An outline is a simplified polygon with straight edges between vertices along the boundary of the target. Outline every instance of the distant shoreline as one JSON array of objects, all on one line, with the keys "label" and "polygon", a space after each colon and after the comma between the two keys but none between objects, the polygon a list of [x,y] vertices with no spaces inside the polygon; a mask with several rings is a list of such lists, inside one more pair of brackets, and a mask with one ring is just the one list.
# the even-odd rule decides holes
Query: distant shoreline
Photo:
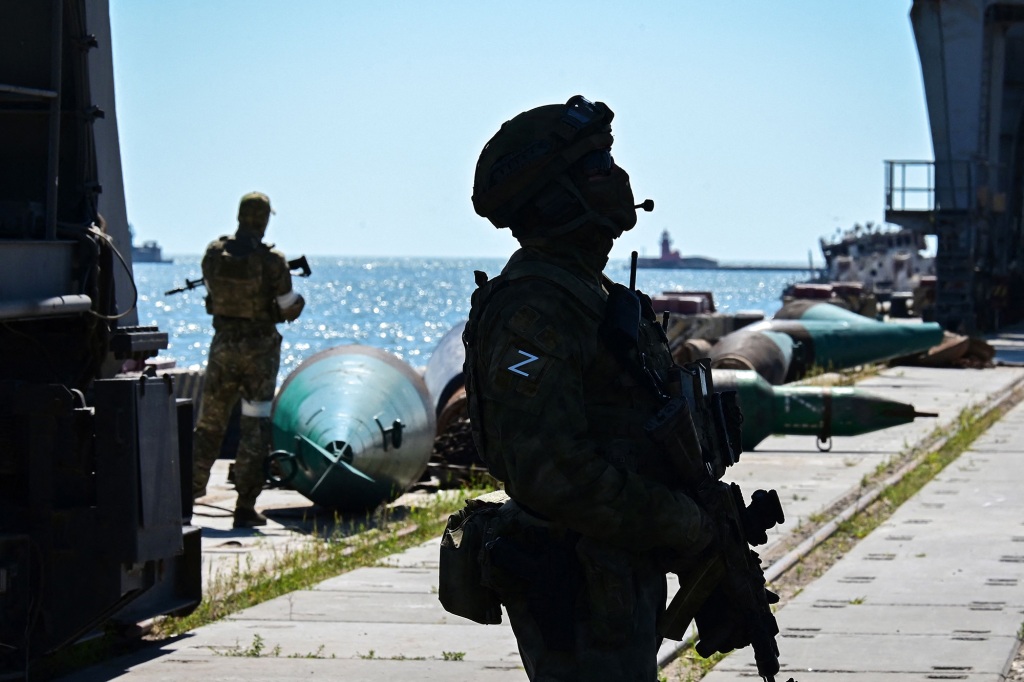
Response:
[{"label": "distant shoreline", "polygon": [[[806,272],[817,273],[824,268],[812,267],[805,265],[776,264],[766,263],[762,264],[752,263],[719,263],[718,265],[707,267],[673,267],[641,266],[639,270],[674,270],[707,271],[725,270],[730,271],[767,271],[790,272]],[[628,261],[624,267],[629,268]]]},{"label": "distant shoreline", "polygon": [[[710,271],[718,270],[731,271],[765,271],[788,272],[811,272],[815,274],[823,270],[825,266],[813,266],[772,262],[761,263],[741,262],[739,263],[720,263],[712,267],[662,267],[640,266],[641,270],[677,270]],[[347,255],[343,256],[329,255],[310,256],[310,260],[322,258],[336,260],[357,260],[364,259],[368,261],[389,260],[395,259],[480,261],[487,260],[506,260],[508,257],[490,256],[475,257],[455,256],[381,256]],[[168,258],[186,260],[197,260],[201,259],[202,254],[168,254]],[[629,258],[616,257],[610,260],[611,264],[622,263],[627,270],[629,267]],[[149,264],[144,262],[136,264]]]}]

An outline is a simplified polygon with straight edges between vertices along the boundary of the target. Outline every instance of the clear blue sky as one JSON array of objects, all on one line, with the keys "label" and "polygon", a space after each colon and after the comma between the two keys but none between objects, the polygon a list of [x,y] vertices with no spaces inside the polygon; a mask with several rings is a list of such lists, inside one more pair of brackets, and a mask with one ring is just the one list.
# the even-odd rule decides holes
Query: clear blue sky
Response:
[{"label": "clear blue sky", "polygon": [[910,0],[810,1],[715,0],[550,2],[290,0],[110,0],[118,116],[128,212],[139,239],[157,239],[169,254],[199,254],[211,239],[234,230],[238,197],[250,190],[266,191],[277,209],[267,236],[288,254],[383,256],[506,256],[516,247],[513,238],[474,214],[470,200],[474,167],[480,149],[503,121],[530,107],[564,101],[576,93],[605,102],[615,111],[615,160],[630,173],[637,201],[651,197],[657,206],[617,243],[612,257],[656,253],[660,232],[668,228],[681,252],[737,260],[805,262],[820,236],[883,216],[883,159],[932,159],[920,69],[909,18]]}]

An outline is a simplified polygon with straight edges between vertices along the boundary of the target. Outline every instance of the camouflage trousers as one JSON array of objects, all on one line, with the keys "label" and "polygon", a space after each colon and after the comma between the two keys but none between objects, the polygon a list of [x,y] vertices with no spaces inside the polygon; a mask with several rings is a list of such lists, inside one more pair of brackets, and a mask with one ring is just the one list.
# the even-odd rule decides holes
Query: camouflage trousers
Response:
[{"label": "camouflage trousers", "polygon": [[[216,333],[211,345],[197,423],[194,434],[193,497],[204,494],[212,466],[219,455],[231,413],[240,399],[252,403],[268,403],[273,400],[280,359],[281,336],[275,331],[273,335],[247,335]],[[248,416],[245,412],[253,412],[243,402],[243,414],[240,421],[240,441],[234,467],[235,486],[238,493],[237,509],[253,509],[265,479],[263,468],[264,462],[272,447],[272,436],[269,411],[263,416]]]},{"label": "camouflage trousers", "polygon": [[547,532],[528,529],[499,540],[506,543],[501,557],[493,555],[498,546],[488,550],[490,563],[498,568],[490,584],[498,591],[516,637],[521,659],[531,682],[566,682],[582,680],[605,680],[617,682],[657,682],[657,654],[662,640],[656,629],[657,620],[666,607],[667,589],[665,573],[647,557],[611,548],[593,539],[552,535]]}]

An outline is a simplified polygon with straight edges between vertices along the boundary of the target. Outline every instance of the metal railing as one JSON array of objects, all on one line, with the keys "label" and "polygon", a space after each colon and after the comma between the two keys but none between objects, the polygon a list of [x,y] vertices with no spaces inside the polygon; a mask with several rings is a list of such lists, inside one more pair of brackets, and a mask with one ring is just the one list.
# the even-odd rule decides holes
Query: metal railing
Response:
[{"label": "metal railing", "polygon": [[940,211],[969,211],[975,207],[976,164],[969,161],[885,161],[885,207],[887,212],[910,213],[924,213]]}]

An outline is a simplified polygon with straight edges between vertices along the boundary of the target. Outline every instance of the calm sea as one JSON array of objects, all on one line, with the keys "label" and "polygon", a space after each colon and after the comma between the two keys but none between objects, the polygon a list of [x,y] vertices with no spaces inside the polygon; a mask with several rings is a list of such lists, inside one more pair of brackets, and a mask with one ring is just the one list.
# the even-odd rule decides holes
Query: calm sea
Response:
[{"label": "calm sea", "polygon": [[[303,315],[294,323],[278,325],[284,339],[279,383],[305,359],[320,351],[343,344],[357,343],[377,347],[395,354],[413,367],[424,368],[443,334],[467,317],[474,284],[473,270],[482,270],[493,276],[500,272],[505,259],[330,258],[310,258],[311,278],[294,278],[294,288],[307,299]],[[174,257],[174,264],[139,263],[134,266],[140,324],[157,326],[169,335],[169,347],[160,356],[173,358],[180,367],[203,368],[214,330],[203,305],[204,288],[169,296],[163,293],[201,275],[199,256]],[[780,295],[787,284],[806,279],[806,273],[766,271],[643,270],[637,272],[637,288],[649,293],[680,289],[713,291],[718,311],[758,310],[770,316],[781,307]],[[628,284],[627,262],[613,260],[604,272],[613,279]]]}]

